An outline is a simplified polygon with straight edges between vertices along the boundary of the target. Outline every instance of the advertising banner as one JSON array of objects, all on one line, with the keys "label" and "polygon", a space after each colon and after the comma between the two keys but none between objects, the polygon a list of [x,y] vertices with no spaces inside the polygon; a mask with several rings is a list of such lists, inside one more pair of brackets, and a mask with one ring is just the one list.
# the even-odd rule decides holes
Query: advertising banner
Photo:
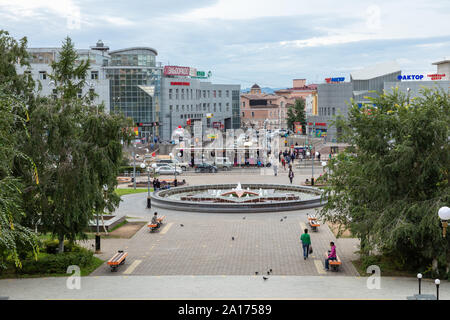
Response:
[{"label": "advertising banner", "polygon": [[190,69],[189,67],[175,66],[165,66],[164,69],[164,75],[167,76],[189,76],[190,74]]},{"label": "advertising banner", "polygon": [[300,122],[294,122],[295,133],[298,134],[302,134],[302,126]]}]

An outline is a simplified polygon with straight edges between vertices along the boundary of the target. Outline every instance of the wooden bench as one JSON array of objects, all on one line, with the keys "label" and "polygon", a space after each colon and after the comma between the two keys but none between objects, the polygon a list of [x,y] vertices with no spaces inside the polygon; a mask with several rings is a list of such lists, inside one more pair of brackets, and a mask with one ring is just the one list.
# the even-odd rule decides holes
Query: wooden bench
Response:
[{"label": "wooden bench", "polygon": [[[342,263],[342,262],[338,255],[336,253],[336,259],[338,260],[329,260],[329,267],[330,267],[332,271],[336,271],[336,273],[339,269],[339,267]],[[327,252],[325,252],[325,257],[328,258],[329,253]]]},{"label": "wooden bench", "polygon": [[124,264],[127,256],[129,254],[126,252],[121,251],[123,250],[119,250],[107,263],[111,268],[111,272],[113,272],[117,271],[118,266]]},{"label": "wooden bench", "polygon": [[316,232],[319,230],[317,229],[320,225],[317,221],[317,220],[316,216],[312,214],[309,214],[307,215],[309,224],[314,232]]},{"label": "wooden bench", "polygon": [[[148,225],[150,233],[151,232],[152,232],[156,230],[157,228],[158,230],[158,224],[153,224],[150,222]],[[165,219],[165,216],[161,216],[160,218],[157,218],[157,220],[159,223],[160,224],[162,224],[164,219]]]}]

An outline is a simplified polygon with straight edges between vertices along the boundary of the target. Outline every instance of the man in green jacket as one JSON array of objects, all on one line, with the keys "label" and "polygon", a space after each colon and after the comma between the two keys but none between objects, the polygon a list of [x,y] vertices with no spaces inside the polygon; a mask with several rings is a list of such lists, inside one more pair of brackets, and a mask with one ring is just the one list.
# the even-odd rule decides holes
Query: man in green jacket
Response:
[{"label": "man in green jacket", "polygon": [[308,229],[305,229],[303,234],[301,235],[300,239],[302,243],[303,249],[304,260],[306,260],[308,258],[309,248],[311,244],[311,241],[310,236],[308,233]]}]

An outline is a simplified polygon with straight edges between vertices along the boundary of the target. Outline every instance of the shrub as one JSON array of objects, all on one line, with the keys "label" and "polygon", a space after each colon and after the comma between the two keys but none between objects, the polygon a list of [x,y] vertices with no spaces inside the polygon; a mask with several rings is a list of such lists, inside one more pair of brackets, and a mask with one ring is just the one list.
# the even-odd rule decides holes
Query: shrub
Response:
[{"label": "shrub", "polygon": [[[45,240],[41,245],[41,249],[45,252],[51,254],[58,254],[59,242],[58,240]],[[64,252],[72,252],[76,246],[74,243],[67,240],[65,240],[64,243]]]},{"label": "shrub", "polygon": [[72,265],[76,265],[80,267],[85,267],[91,265],[93,262],[93,253],[86,249],[76,246],[77,248],[75,252],[65,252],[61,254],[45,254],[37,259],[39,260],[29,259],[22,261],[22,268],[16,270],[17,273],[22,274],[62,274],[66,273],[68,266]]}]

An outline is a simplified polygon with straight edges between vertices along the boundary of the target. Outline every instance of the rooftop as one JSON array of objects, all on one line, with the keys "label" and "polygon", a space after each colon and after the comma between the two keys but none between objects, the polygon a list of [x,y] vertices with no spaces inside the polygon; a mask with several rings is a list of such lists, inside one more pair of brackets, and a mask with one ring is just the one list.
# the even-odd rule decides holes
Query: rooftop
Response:
[{"label": "rooftop", "polygon": [[397,62],[393,61],[388,61],[390,62],[385,62],[381,63],[355,71],[350,74],[352,80],[366,80],[371,79],[401,71],[401,69]]},{"label": "rooftop", "polygon": [[450,59],[443,58],[445,59],[443,60],[432,63],[432,65],[438,65],[448,63],[450,63]]}]

